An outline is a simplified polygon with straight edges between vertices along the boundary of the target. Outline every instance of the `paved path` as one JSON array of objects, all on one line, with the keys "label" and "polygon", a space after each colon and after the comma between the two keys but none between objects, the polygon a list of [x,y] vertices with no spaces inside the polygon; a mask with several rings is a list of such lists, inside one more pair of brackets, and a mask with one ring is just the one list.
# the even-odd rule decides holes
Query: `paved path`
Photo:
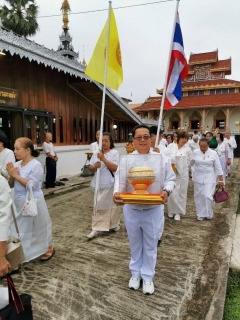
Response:
[{"label": "paved path", "polygon": [[130,254],[126,230],[122,219],[121,230],[117,232],[104,233],[99,237],[89,241],[86,237],[91,228],[92,196],[89,186],[89,179],[76,178],[66,183],[65,187],[54,192],[45,191],[47,201],[53,224],[53,235],[56,254],[50,261],[42,263],[37,260],[22,266],[21,274],[13,276],[15,283],[21,292],[31,293],[33,300],[35,320],[111,320],[148,320],[152,319],[169,320],[221,320],[224,306],[226,285],[236,217],[236,212],[240,181],[239,172],[240,161],[235,160],[235,174],[228,180],[227,189],[232,200],[215,206],[214,220],[208,221],[197,221],[193,199],[193,185],[190,181],[188,193],[187,214],[181,221],[175,221],[166,217],[165,231],[161,245],[158,250],[158,259],[154,281],[155,287],[155,293],[151,296],[144,296],[140,289],[136,292],[128,289],[128,282],[130,275],[128,268]]}]

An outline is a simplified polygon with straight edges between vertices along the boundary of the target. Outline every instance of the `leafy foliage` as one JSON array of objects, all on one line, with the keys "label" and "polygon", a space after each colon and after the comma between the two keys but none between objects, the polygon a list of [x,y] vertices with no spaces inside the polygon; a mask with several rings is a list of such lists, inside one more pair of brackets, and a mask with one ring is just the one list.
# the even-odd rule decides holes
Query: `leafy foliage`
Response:
[{"label": "leafy foliage", "polygon": [[39,30],[39,26],[37,22],[38,8],[34,0],[5,0],[7,4],[0,7],[0,17],[2,21],[2,25],[7,29],[11,30],[16,33],[25,37],[35,35],[38,30]]},{"label": "leafy foliage", "polygon": [[227,293],[226,297],[224,313],[223,320],[239,320],[240,318],[240,276],[239,274],[235,274],[230,272],[228,278]]}]

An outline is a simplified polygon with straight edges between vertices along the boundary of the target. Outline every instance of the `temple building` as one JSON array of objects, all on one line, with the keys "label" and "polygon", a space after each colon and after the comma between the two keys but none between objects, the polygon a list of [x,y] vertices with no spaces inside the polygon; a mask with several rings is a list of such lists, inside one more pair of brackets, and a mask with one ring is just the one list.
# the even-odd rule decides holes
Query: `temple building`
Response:
[{"label": "temple building", "polygon": [[[180,128],[190,132],[197,130],[202,132],[209,131],[214,131],[217,127],[220,132],[231,130],[232,133],[238,133],[240,129],[240,81],[225,78],[231,74],[231,58],[223,60],[219,60],[218,54],[218,50],[212,52],[198,53],[197,54],[191,53],[188,65],[188,76],[182,84],[182,90],[183,96],[180,102],[174,106],[169,110],[164,109],[163,114],[163,125],[166,132],[170,133]],[[158,120],[161,101],[161,95],[163,94],[163,88],[156,91],[160,96],[150,97],[140,106],[133,110],[143,119]]]}]

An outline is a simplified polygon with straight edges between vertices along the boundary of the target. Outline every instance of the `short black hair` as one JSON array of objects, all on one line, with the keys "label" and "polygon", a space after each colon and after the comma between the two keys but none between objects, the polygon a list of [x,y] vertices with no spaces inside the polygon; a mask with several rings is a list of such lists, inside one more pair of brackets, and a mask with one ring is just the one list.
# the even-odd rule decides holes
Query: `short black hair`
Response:
[{"label": "short black hair", "polygon": [[199,145],[201,142],[205,142],[209,145],[210,142],[209,141],[207,138],[201,138],[199,141]]},{"label": "short black hair", "polygon": [[136,130],[141,128],[145,128],[148,129],[149,133],[150,136],[151,134],[151,132],[149,126],[143,124],[139,124],[141,125],[138,125],[133,128],[132,135],[134,138]]},{"label": "short black hair", "polygon": [[103,132],[102,136],[108,136],[110,141],[110,149],[113,149],[115,147],[114,144],[113,139],[110,133],[108,132]]},{"label": "short black hair", "polygon": [[2,142],[4,147],[5,148],[8,144],[9,142],[7,136],[4,131],[0,130],[0,142]]},{"label": "short black hair", "polygon": [[206,132],[206,136],[207,134],[210,135],[212,137],[213,137],[213,133],[211,132]]},{"label": "short black hair", "polygon": [[[158,127],[156,126],[151,126],[150,129],[150,134],[158,135],[157,134]],[[162,134],[164,131],[160,129],[159,134]]]},{"label": "short black hair", "polygon": [[223,133],[219,133],[219,138],[223,143],[224,137]]}]

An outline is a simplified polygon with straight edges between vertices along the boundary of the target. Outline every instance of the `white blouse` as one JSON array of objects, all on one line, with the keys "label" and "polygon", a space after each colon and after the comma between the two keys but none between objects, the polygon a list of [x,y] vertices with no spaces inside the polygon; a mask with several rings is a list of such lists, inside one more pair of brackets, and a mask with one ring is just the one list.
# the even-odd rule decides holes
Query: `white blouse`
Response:
[{"label": "white blouse", "polygon": [[[114,178],[111,173],[110,171],[104,163],[97,157],[98,151],[96,151],[93,155],[90,160],[90,165],[94,165],[95,163],[100,161],[101,162],[100,173],[100,177],[99,188],[102,189],[107,188],[111,188],[114,184]],[[117,165],[119,164],[119,154],[117,150],[113,149],[111,149],[108,153],[104,154],[104,156],[108,161]],[[91,187],[95,189],[96,181],[96,172],[91,181]]]},{"label": "white blouse", "polygon": [[11,196],[11,190],[6,179],[2,176],[0,174],[0,241],[5,241],[8,239],[9,233],[9,229],[11,214],[11,205],[12,201]]},{"label": "white blouse", "polygon": [[[189,167],[192,151],[191,153],[191,149],[186,145],[182,145],[184,146],[180,148],[179,150],[178,145],[177,143],[173,143],[171,147],[170,147],[172,159],[174,160],[174,158],[175,156],[186,155],[187,159],[187,164]],[[174,164],[174,161],[172,161],[173,162]]]},{"label": "white blouse", "polygon": [[231,151],[227,143],[223,142],[220,144],[218,144],[218,148],[217,146],[216,150],[220,158],[231,158]]},{"label": "white blouse", "polygon": [[199,149],[194,150],[192,154],[192,157],[190,163],[191,166],[195,165],[195,167],[192,180],[197,183],[201,184],[216,183],[216,176],[223,175],[223,173],[219,158],[217,152],[208,148],[208,150],[204,153]]},{"label": "white blouse", "polygon": [[10,176],[5,168],[6,164],[9,162],[15,163],[15,157],[13,151],[7,148],[4,148],[0,153],[0,171],[4,177],[8,178]]},{"label": "white blouse", "polygon": [[18,174],[24,179],[28,180],[29,181],[26,187],[26,188],[22,185],[15,179],[14,182],[15,199],[18,200],[25,199],[26,197],[26,193],[28,189],[30,184],[31,184],[33,191],[34,197],[38,197],[42,195],[43,194],[41,189],[42,185],[43,175],[43,169],[41,163],[35,159],[33,159],[23,167],[21,167],[22,160],[15,163],[15,167],[19,168]]}]

